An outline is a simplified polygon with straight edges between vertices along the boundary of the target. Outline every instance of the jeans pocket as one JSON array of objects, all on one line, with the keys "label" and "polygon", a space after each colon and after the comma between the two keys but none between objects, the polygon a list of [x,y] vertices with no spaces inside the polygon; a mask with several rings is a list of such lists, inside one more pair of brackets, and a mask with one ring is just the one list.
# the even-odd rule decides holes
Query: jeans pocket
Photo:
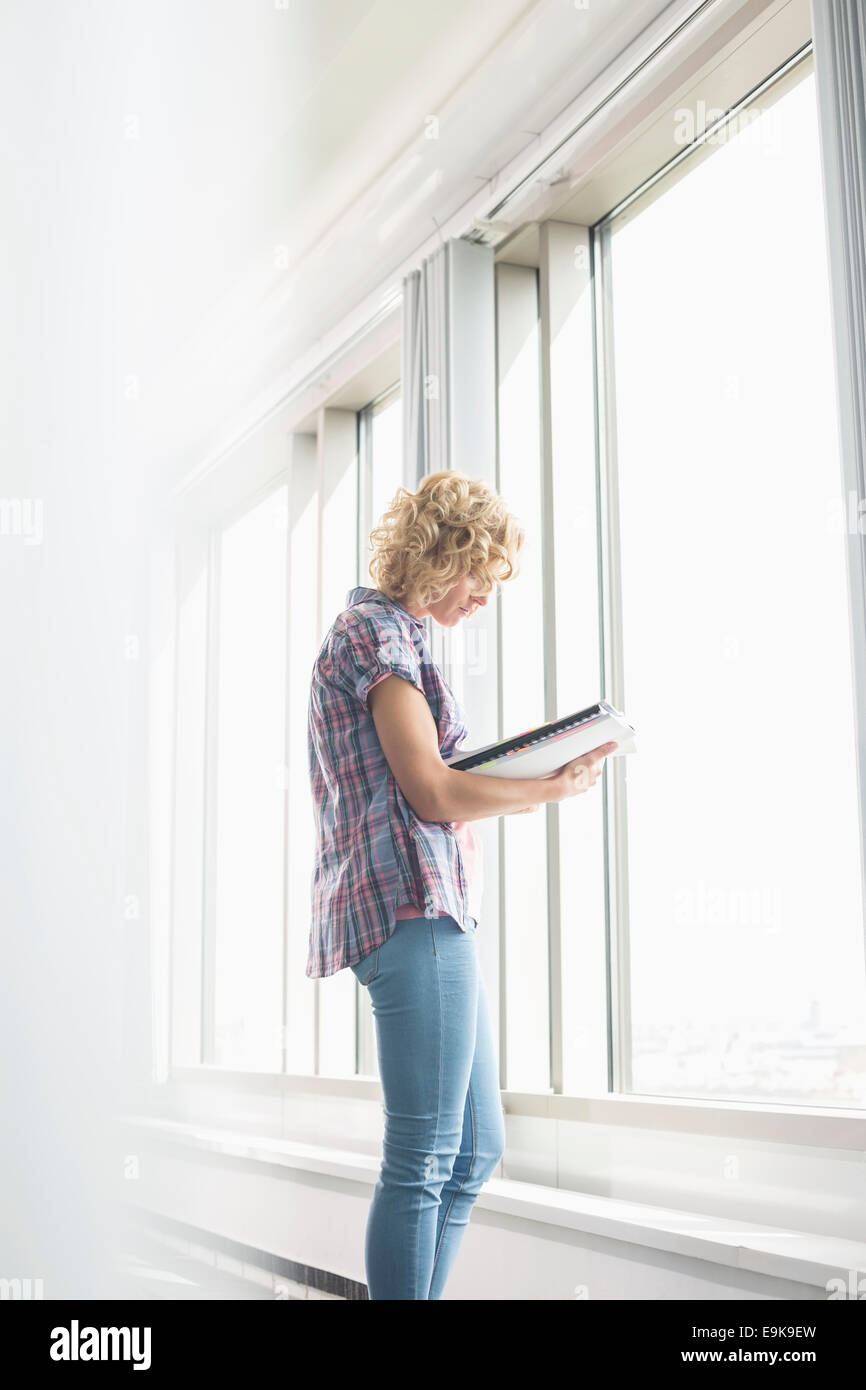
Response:
[{"label": "jeans pocket", "polygon": [[378,975],[380,947],[376,947],[360,961],[349,967],[361,985],[366,986]]}]

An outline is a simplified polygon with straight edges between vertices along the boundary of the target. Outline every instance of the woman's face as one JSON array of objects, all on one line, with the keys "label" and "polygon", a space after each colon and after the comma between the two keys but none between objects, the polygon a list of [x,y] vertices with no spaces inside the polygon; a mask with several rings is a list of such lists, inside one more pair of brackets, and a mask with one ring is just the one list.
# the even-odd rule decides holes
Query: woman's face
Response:
[{"label": "woman's face", "polygon": [[431,615],[441,626],[454,627],[463,619],[471,616],[478,607],[486,606],[488,595],[481,592],[482,585],[478,579],[470,574],[460,579],[443,597],[429,605],[420,616]]}]

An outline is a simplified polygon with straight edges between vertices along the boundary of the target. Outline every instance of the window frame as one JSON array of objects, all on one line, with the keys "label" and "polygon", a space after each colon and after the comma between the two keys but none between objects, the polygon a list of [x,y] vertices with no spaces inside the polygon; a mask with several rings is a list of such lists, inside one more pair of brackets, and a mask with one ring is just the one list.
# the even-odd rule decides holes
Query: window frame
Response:
[{"label": "window frame", "polygon": [[[622,559],[619,520],[619,492],[611,262],[611,231],[621,213],[642,203],[656,189],[665,190],[667,176],[678,169],[687,172],[691,160],[704,157],[710,140],[773,87],[781,97],[789,83],[801,81],[815,69],[811,42],[798,49],[692,141],[615,205],[590,228],[592,266],[599,495],[600,596],[602,619],[602,695],[619,708],[624,708],[621,563]],[[632,1095],[630,1010],[622,1005],[622,995],[628,996],[630,961],[627,791],[624,759],[614,759],[605,771],[604,788],[606,871],[606,929],[610,946],[610,1084],[625,1095]],[[818,1112],[863,1116],[866,1134],[866,1109],[822,1107]],[[784,1106],[785,1113],[811,1113],[811,1107]],[[866,633],[853,633],[854,641],[866,646]],[[863,786],[859,789],[861,816],[865,815]],[[861,844],[861,877],[866,873]],[[701,1098],[683,1098],[699,1104]]]}]

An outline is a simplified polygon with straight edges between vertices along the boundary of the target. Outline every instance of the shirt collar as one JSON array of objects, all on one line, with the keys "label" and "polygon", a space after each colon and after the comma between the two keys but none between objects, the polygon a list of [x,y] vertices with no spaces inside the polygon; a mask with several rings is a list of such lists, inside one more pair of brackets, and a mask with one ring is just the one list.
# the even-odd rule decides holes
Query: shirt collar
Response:
[{"label": "shirt collar", "polygon": [[364,601],[372,601],[396,609],[402,616],[406,617],[419,629],[424,630],[424,620],[418,618],[397,601],[392,599],[377,589],[362,586],[358,586],[350,590],[347,596],[346,606],[350,607]]}]

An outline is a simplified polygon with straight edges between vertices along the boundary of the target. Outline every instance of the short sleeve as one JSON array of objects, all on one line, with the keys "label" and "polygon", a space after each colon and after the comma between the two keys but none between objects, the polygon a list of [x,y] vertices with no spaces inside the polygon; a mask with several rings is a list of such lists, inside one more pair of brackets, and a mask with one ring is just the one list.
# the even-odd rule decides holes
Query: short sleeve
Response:
[{"label": "short sleeve", "polygon": [[388,675],[395,674],[406,680],[424,693],[420,659],[411,639],[397,619],[375,620],[363,619],[354,623],[342,633],[335,644],[333,655],[334,678],[339,687],[355,697],[366,708],[369,690]]}]

